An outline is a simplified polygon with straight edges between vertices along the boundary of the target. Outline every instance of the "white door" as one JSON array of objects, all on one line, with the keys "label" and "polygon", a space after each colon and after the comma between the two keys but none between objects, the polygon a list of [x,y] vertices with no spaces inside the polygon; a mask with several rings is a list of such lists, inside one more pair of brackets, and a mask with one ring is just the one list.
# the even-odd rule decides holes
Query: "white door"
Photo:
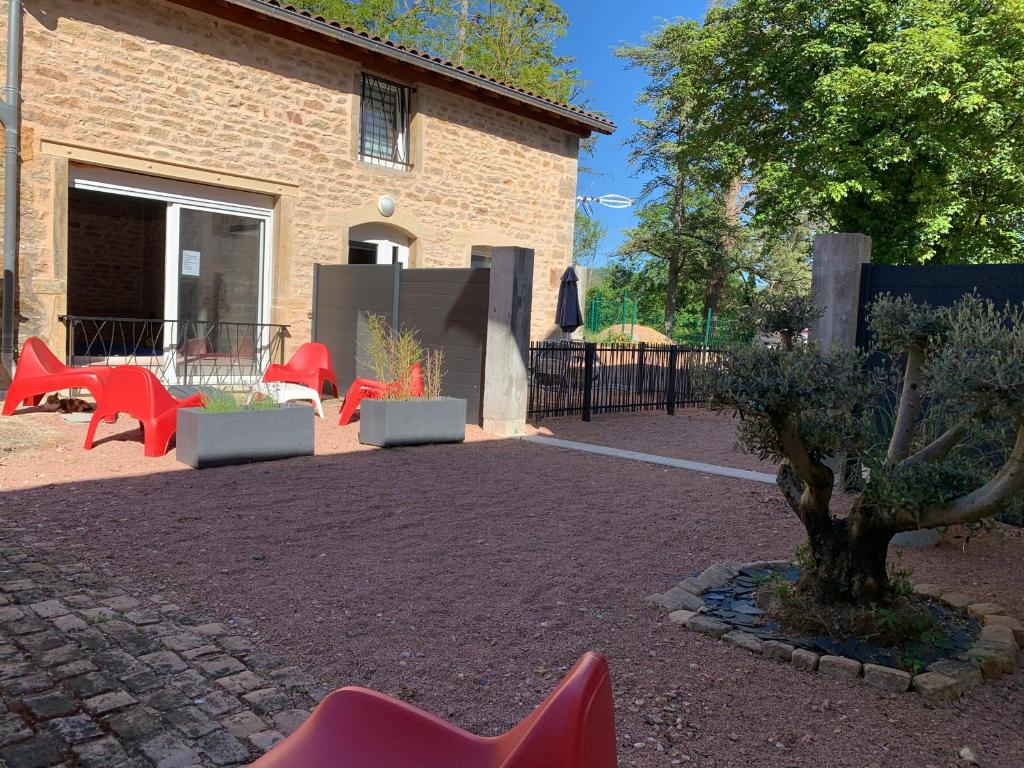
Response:
[{"label": "white door", "polygon": [[270,216],[196,203],[176,203],[169,204],[165,274],[165,316],[176,321],[171,328],[165,328],[165,338],[173,338],[178,352],[173,379],[202,384],[205,380],[231,381],[242,380],[266,368],[271,343],[270,330],[267,326],[270,301],[266,298],[271,281],[269,246]]}]

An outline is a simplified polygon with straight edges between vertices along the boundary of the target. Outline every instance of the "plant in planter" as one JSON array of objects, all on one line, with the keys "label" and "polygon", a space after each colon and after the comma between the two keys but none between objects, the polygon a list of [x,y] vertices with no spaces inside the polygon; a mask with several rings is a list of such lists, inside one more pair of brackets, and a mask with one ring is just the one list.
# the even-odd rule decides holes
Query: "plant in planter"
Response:
[{"label": "plant in planter", "polygon": [[241,405],[231,394],[223,392],[204,393],[202,407],[178,409],[177,417],[176,455],[179,461],[195,468],[201,468],[314,455],[314,411],[305,405],[280,405],[268,398],[256,398],[248,405]]},{"label": "plant in planter", "polygon": [[[762,303],[762,331],[781,333],[782,345],[777,349],[738,348],[707,372],[705,382],[713,409],[735,411],[742,417],[737,436],[743,449],[780,462],[777,482],[788,503],[807,531],[808,547],[796,590],[817,605],[889,603],[897,598],[887,567],[888,544],[896,533],[977,522],[1023,502],[1024,476],[1024,316],[1020,308],[999,308],[976,297],[966,297],[947,309],[916,304],[905,298],[880,297],[870,309],[873,348],[891,361],[888,370],[897,382],[898,400],[887,419],[878,418],[886,394],[886,366],[866,366],[863,353],[842,350],[825,353],[812,344],[801,343],[795,331],[811,323],[813,310],[805,297],[782,297]],[[832,506],[836,466],[856,466],[859,489],[847,514],[835,514]]]},{"label": "plant in planter", "polygon": [[374,373],[381,386],[374,391],[372,399],[363,399],[360,405],[359,438],[362,443],[383,447],[462,441],[465,437],[467,403],[464,399],[445,397],[440,394],[443,375],[443,353],[439,350],[424,350],[412,329],[393,329],[380,315],[369,315],[367,319],[368,343],[365,348],[365,363]]}]

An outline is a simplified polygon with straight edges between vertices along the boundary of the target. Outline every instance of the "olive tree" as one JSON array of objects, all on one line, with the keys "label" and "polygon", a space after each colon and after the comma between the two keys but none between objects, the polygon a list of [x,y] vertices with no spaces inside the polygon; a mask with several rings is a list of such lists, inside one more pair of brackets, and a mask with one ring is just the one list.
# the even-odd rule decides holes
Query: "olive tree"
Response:
[{"label": "olive tree", "polygon": [[[886,562],[889,540],[898,532],[977,522],[1020,500],[1024,486],[1024,316],[1019,308],[1001,308],[971,295],[946,309],[917,304],[906,298],[880,297],[869,310],[873,351],[884,355],[893,366],[866,365],[865,353],[838,349],[825,353],[815,344],[803,343],[797,333],[813,319],[813,307],[805,296],[769,296],[758,303],[764,332],[779,332],[783,343],[775,348],[738,348],[710,371],[706,382],[712,408],[737,412],[741,419],[737,437],[742,448],[779,462],[777,482],[788,504],[806,529],[810,556],[801,575],[799,589],[820,602],[885,600],[890,594]],[[844,514],[832,509],[837,467],[852,464],[861,471],[857,494]],[[899,399],[887,414],[885,392],[895,390]]]}]

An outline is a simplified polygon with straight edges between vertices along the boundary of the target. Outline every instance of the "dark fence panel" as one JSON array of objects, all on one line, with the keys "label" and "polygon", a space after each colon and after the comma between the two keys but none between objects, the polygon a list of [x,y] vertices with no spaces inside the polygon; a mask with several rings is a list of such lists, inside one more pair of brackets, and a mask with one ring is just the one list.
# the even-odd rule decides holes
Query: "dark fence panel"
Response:
[{"label": "dark fence panel", "polygon": [[328,348],[342,394],[351,381],[358,377],[368,377],[370,372],[358,363],[360,346],[366,344],[365,317],[367,313],[383,314],[393,325],[397,325],[395,295],[398,266],[384,265],[318,265],[314,269],[312,340],[322,343]]},{"label": "dark fence panel", "polygon": [[720,348],[673,345],[623,344],[602,344],[571,342],[544,342],[530,345],[528,418],[534,422],[544,417],[578,415],[589,421],[592,414],[599,413],[663,410],[672,415],[677,407],[704,405],[705,398],[694,384],[693,377],[697,369],[717,359],[723,352]]},{"label": "dark fence panel", "polygon": [[1024,302],[1024,264],[921,266],[890,266],[866,264],[862,267],[860,303],[858,317],[857,342],[861,348],[868,346],[867,310],[873,300],[882,294],[907,295],[919,302],[925,302],[938,306],[949,306],[965,295],[975,292],[983,298],[990,299],[998,304]]},{"label": "dark fence panel", "polygon": [[[857,334],[857,345],[863,349],[869,346],[868,312],[871,302],[881,294],[906,295],[919,302],[925,302],[937,306],[950,306],[965,295],[974,293],[999,305],[1007,303],[1024,303],[1024,264],[960,265],[930,266],[890,266],[865,264],[862,268]],[[1014,525],[1024,525],[1024,520],[1000,513],[997,518]],[[882,358],[878,352],[869,357],[869,365],[880,365]],[[899,393],[895,392],[890,394],[893,401],[880,409],[890,412]]]},{"label": "dark fence panel", "polygon": [[342,392],[355,377],[373,377],[362,361],[367,343],[366,318],[368,314],[383,314],[393,326],[414,329],[425,348],[443,350],[445,375],[442,382],[442,395],[467,399],[467,423],[482,423],[483,378],[489,302],[490,269],[402,269],[397,265],[317,265],[314,272],[314,296],[313,339],[328,346]]},{"label": "dark fence panel", "polygon": [[490,269],[410,269],[401,271],[398,315],[401,325],[416,329],[420,341],[426,349],[442,349],[444,357],[443,395],[465,399],[467,403],[467,423],[482,424],[484,361],[488,318]]}]

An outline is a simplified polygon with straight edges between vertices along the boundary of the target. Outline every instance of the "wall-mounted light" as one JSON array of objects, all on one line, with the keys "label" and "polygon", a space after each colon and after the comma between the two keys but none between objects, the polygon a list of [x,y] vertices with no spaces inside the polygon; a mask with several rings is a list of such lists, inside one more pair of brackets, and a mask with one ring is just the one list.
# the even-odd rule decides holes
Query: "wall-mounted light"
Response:
[{"label": "wall-mounted light", "polygon": [[386,195],[381,195],[378,200],[378,209],[381,215],[388,217],[392,216],[395,212],[396,208],[396,204],[393,198]]}]

